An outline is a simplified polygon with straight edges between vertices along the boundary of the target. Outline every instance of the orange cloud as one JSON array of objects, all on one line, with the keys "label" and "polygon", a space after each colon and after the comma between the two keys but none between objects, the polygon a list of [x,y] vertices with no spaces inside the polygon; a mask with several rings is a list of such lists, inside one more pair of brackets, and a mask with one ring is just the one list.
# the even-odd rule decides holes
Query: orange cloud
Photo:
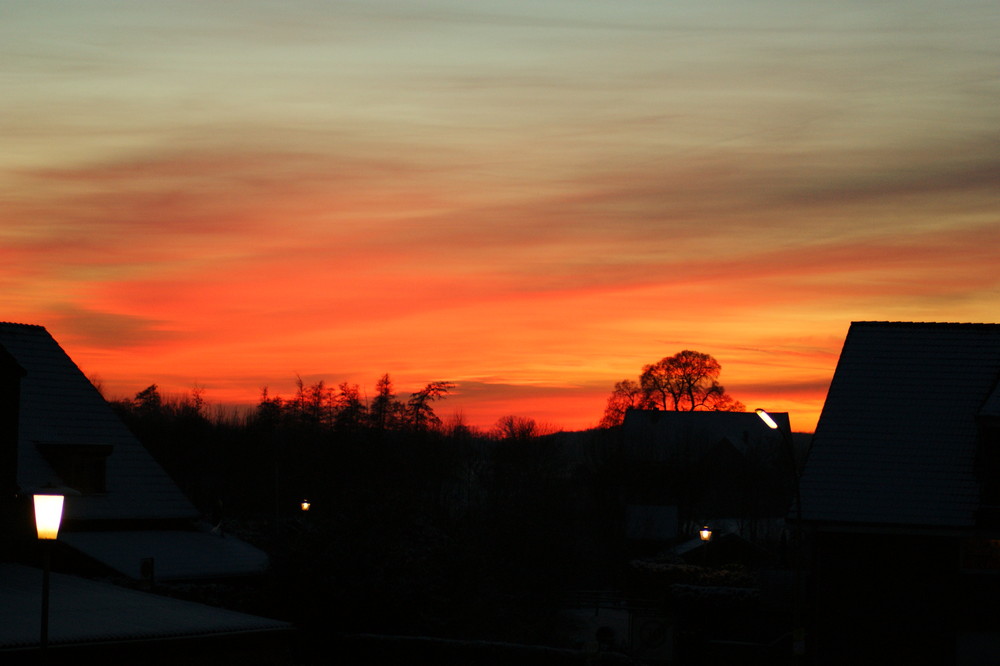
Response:
[{"label": "orange cloud", "polygon": [[81,365],[123,395],[155,382],[173,392],[203,385],[210,400],[253,403],[262,385],[289,393],[295,376],[368,384],[389,371],[403,392],[441,378],[459,383],[444,409],[460,409],[478,426],[511,412],[571,428],[596,423],[613,382],[637,375],[642,365],[687,348],[712,353],[723,365],[722,383],[746,405],[791,411],[796,428],[814,424],[849,321],[863,319],[990,321],[996,318],[1000,281],[995,266],[998,103],[993,89],[995,17],[972,7],[912,13],[894,2],[843,13],[835,6],[803,12],[791,2],[714,11],[696,3],[539,3],[484,7],[462,4],[311,7],[309,16],[249,1],[246,6],[116,7],[114,14],[66,3],[59,11],[19,8],[6,37],[0,240],[0,305],[4,318],[46,325]]}]

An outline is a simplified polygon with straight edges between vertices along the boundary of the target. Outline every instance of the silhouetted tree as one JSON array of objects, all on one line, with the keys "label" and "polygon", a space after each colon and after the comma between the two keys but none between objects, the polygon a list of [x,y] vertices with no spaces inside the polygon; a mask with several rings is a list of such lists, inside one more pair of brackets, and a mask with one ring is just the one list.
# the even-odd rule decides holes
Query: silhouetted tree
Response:
[{"label": "silhouetted tree", "polygon": [[401,404],[396,400],[392,382],[387,372],[376,382],[376,394],[371,402],[369,410],[369,418],[372,428],[378,432],[393,429],[396,425],[403,408]]},{"label": "silhouetted tree", "polygon": [[621,424],[628,409],[643,407],[644,393],[641,385],[636,381],[626,379],[616,383],[612,392],[608,399],[604,414],[599,424],[600,428],[608,428]]},{"label": "silhouetted tree", "polygon": [[368,412],[367,407],[362,399],[359,385],[342,382],[338,387],[338,392],[334,398],[335,413],[334,424],[336,429],[344,431],[357,431],[363,427]]},{"label": "silhouetted tree", "polygon": [[528,440],[543,434],[535,420],[531,418],[512,415],[507,415],[498,419],[491,432],[492,436],[497,439],[504,440],[517,440],[521,441]]},{"label": "silhouetted tree", "polygon": [[663,358],[658,363],[645,365],[639,379],[647,401],[661,410],[694,411],[700,408],[710,408],[708,403],[716,396],[725,392],[716,380],[721,370],[721,366],[711,355],[686,350],[672,356]]},{"label": "silhouetted tree", "polygon": [[206,405],[205,396],[205,389],[201,387],[196,386],[191,389],[189,398],[183,400],[183,407],[189,416],[204,416],[204,410]]},{"label": "silhouetted tree", "polygon": [[685,350],[643,367],[638,384],[630,380],[618,382],[609,398],[600,427],[610,427],[621,423],[628,408],[636,407],[669,411],[745,411],[745,406],[731,397],[717,380],[722,366],[711,355],[689,350]]},{"label": "silhouetted tree", "polygon": [[257,422],[269,429],[273,428],[280,421],[284,407],[284,401],[278,396],[270,397],[269,390],[266,386],[261,389],[261,396],[255,410],[255,415]]},{"label": "silhouetted tree", "polygon": [[141,415],[150,415],[157,414],[161,411],[163,404],[162,397],[155,383],[140,391],[137,392],[132,402],[133,409]]},{"label": "silhouetted tree", "polygon": [[443,399],[455,385],[445,381],[436,381],[428,384],[421,390],[411,395],[406,408],[406,418],[408,426],[414,430],[420,432],[439,427],[441,423],[440,418],[435,414],[431,403],[436,400]]}]

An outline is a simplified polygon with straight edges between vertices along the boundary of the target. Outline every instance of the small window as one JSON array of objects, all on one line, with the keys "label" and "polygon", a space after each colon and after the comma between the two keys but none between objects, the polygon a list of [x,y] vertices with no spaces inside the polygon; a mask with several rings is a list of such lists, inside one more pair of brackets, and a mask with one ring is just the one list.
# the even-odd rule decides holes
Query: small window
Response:
[{"label": "small window", "polygon": [[113,449],[113,445],[46,443],[38,443],[36,446],[62,480],[65,485],[85,495],[97,495],[106,493],[106,461]]}]

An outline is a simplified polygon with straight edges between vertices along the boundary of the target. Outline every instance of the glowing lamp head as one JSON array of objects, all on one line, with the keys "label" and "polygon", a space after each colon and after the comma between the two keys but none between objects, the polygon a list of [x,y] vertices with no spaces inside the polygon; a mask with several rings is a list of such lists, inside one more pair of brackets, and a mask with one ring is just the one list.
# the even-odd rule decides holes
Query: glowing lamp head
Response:
[{"label": "glowing lamp head", "polygon": [[305,512],[309,511],[311,507],[311,503],[307,500],[304,499],[300,504],[300,507],[303,512]]},{"label": "glowing lamp head", "polygon": [[759,408],[754,411],[762,421],[771,429],[777,430],[779,427],[777,423],[764,409]]},{"label": "glowing lamp head", "polygon": [[38,539],[53,540],[57,538],[63,511],[64,496],[52,494],[37,494],[33,496],[34,502],[35,519]]},{"label": "glowing lamp head", "polygon": [[712,537],[712,530],[707,526],[703,526],[699,532],[700,539],[703,541],[710,541]]}]

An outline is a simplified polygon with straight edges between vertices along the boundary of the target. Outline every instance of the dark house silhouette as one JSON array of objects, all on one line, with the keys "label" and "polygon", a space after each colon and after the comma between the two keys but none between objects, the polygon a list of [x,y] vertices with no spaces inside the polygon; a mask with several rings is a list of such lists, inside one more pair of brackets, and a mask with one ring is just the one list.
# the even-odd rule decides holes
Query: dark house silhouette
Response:
[{"label": "dark house silhouette", "polygon": [[[20,371],[19,409],[16,420],[5,419],[9,434],[4,439],[4,478],[18,487],[22,497],[41,487],[54,486],[71,490],[64,511],[65,531],[61,541],[126,576],[141,579],[141,561],[152,558],[156,577],[161,580],[221,577],[261,573],[267,566],[266,554],[237,539],[215,535],[200,527],[200,515],[150,454],[122,423],[92,384],[43,327],[4,323],[0,325],[0,347],[7,356],[4,386],[13,387]],[[16,460],[16,474],[11,474],[10,463]]]},{"label": "dark house silhouette", "polygon": [[[87,572],[149,581],[216,579],[263,573],[268,564],[265,553],[236,538],[215,534],[202,525],[199,513],[135,437],[123,425],[101,395],[45,329],[40,326],[0,323],[0,483],[4,538],[0,561],[5,579],[0,586],[0,604],[8,614],[0,631],[0,650],[22,648],[37,639],[37,614],[21,609],[37,597],[19,583],[38,574],[23,564],[32,564],[37,551],[31,507],[31,493],[44,488],[57,488],[67,495],[54,563],[65,573]],[[53,580],[53,595],[73,605],[76,615],[53,603],[53,613],[64,621],[51,625],[52,645],[227,634],[283,629],[285,624],[189,604],[186,608],[159,597],[113,589],[94,590],[70,575]],[[184,617],[200,617],[198,622],[184,624]],[[84,590],[93,597],[75,599]],[[103,598],[104,605],[90,602]]]},{"label": "dark house silhouette", "polygon": [[801,479],[802,515],[810,549],[806,650],[811,664],[871,663],[944,664],[996,663],[1000,650],[1000,501],[1000,392],[1000,324],[970,324],[855,322],[850,327]]},{"label": "dark house silhouette", "polygon": [[[627,523],[635,537],[653,532],[647,523],[654,516],[663,516],[660,521],[669,524],[666,517],[673,516],[674,533],[669,538],[691,539],[703,523],[715,521],[717,528],[726,524],[754,538],[769,518],[782,515],[788,501],[792,471],[784,454],[784,435],[770,429],[753,412],[628,410],[621,431],[627,481],[623,488],[627,512]],[[791,435],[787,413],[774,413],[774,417],[785,434]],[[642,532],[631,528],[634,522],[643,527]]]}]

